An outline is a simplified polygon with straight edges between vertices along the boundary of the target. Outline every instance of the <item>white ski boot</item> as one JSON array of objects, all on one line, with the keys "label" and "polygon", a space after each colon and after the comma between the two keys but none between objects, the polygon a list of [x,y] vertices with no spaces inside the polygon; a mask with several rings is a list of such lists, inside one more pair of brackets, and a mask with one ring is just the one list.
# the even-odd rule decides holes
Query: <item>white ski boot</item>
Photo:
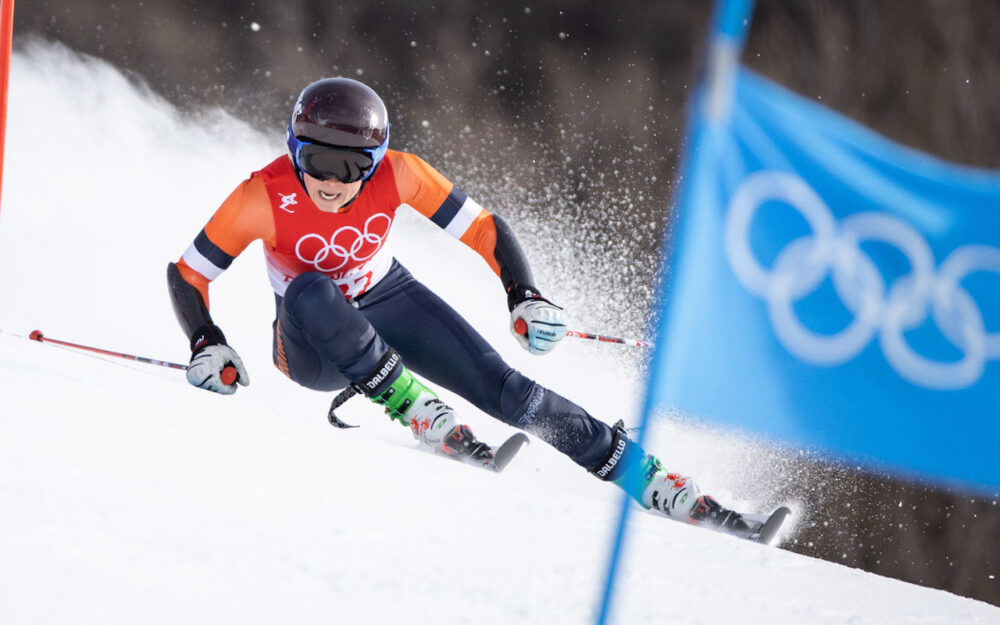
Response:
[{"label": "white ski boot", "polygon": [[699,499],[700,489],[691,478],[662,470],[658,459],[651,455],[647,455],[645,461],[647,465],[647,471],[655,466],[655,471],[643,490],[639,503],[645,508],[654,510],[672,519],[689,522],[693,522],[692,513]]},{"label": "white ski boot", "polygon": [[700,489],[691,478],[664,470],[660,461],[655,456],[646,453],[635,443],[628,439],[623,422],[619,421],[612,429],[612,441],[606,458],[590,470],[598,478],[612,482],[622,488],[645,508],[672,519],[693,524],[765,544],[772,541],[790,512],[787,507],[781,506],[769,515],[744,514],[725,508],[711,496],[701,494]]},{"label": "white ski boot", "polygon": [[370,399],[385,407],[386,414],[410,428],[415,438],[421,443],[437,453],[474,464],[493,465],[494,451],[490,446],[476,439],[472,431],[467,425],[461,424],[454,410],[438,398],[436,394],[414,376],[405,366],[401,374],[388,389]]}]

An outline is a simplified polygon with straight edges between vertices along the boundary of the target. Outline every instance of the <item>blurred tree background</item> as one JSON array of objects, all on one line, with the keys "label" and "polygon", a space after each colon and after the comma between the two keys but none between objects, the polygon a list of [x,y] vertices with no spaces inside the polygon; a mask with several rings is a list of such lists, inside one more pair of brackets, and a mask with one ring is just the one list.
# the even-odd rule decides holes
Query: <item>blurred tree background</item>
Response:
[{"label": "blurred tree background", "polygon": [[[612,6],[595,0],[564,0],[470,3],[459,0],[358,2],[177,0],[32,0],[15,6],[15,50],[33,36],[59,41],[80,52],[106,59],[191,114],[215,105],[281,139],[291,104],[304,86],[319,77],[344,74],[367,82],[383,95],[391,114],[394,148],[419,153],[486,207],[505,215],[532,249],[549,248],[543,275],[577,275],[581,284],[546,288],[558,300],[572,288],[616,294],[580,313],[595,327],[625,334],[643,334],[648,324],[662,240],[682,146],[685,104],[694,82],[711,2],[639,0]],[[758,0],[745,60],[752,68],[901,142],[959,163],[1000,168],[1000,36],[1000,3],[990,0],[923,0],[883,2],[856,0]],[[787,549],[1000,604],[1000,509],[996,500],[894,481],[815,461],[774,458],[792,478],[783,495],[805,503],[810,516]],[[586,272],[579,274],[581,248],[590,250]],[[620,297],[635,302],[623,315]]]}]

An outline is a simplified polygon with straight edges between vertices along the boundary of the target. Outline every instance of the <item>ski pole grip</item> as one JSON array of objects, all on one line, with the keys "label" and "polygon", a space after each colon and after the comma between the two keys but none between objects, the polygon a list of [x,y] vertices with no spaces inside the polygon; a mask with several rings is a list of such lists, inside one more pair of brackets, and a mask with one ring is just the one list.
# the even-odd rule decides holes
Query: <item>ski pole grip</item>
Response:
[{"label": "ski pole grip", "polygon": [[526,336],[528,331],[527,324],[524,319],[519,318],[514,321],[513,327],[516,334],[523,336]]},{"label": "ski pole grip", "polygon": [[29,338],[36,341],[42,342],[44,337],[43,333],[39,330],[35,330],[30,333]]},{"label": "ski pole grip", "polygon": [[220,375],[220,378],[224,385],[231,385],[235,383],[237,379],[238,375],[236,368],[232,365],[225,366]]}]

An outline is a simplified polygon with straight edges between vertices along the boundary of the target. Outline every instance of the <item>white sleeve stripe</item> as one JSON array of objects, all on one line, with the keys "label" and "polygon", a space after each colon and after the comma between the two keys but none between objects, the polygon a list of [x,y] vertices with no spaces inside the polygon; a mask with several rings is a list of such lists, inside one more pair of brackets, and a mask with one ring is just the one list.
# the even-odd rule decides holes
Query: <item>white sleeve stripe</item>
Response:
[{"label": "white sleeve stripe", "polygon": [[214,281],[218,277],[226,270],[215,265],[198,251],[193,243],[192,243],[183,255],[183,259],[187,265],[202,275],[210,281]]},{"label": "white sleeve stripe", "polygon": [[483,209],[479,204],[470,198],[466,198],[460,209],[451,220],[445,229],[446,232],[457,239],[463,236]]}]

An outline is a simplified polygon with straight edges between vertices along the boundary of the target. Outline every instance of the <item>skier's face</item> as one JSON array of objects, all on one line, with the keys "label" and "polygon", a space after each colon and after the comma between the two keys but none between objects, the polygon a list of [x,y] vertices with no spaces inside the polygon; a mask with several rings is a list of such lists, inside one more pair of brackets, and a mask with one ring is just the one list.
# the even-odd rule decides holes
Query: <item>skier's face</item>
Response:
[{"label": "skier's face", "polygon": [[362,180],[349,183],[344,183],[334,178],[326,180],[318,180],[303,171],[303,179],[308,195],[320,210],[333,213],[340,212],[358,193],[362,185]]}]

